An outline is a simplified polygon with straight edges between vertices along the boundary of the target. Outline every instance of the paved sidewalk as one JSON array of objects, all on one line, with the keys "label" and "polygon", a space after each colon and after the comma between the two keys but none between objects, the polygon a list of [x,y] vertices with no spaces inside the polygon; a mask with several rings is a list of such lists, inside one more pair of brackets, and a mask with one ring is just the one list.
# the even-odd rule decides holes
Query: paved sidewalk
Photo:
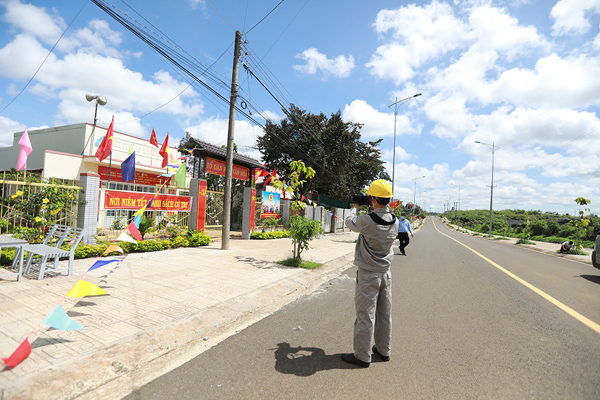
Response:
[{"label": "paved sidewalk", "polygon": [[[351,265],[357,233],[339,233],[311,241],[311,249],[303,253],[304,259],[325,264],[314,270],[287,267],[274,263],[291,255],[291,239],[261,240],[230,240],[230,250],[221,250],[221,241],[213,242],[208,246],[128,255],[122,264],[114,263],[87,273],[83,279],[104,289],[109,295],[62,299],[97,259],[75,260],[73,277],[59,275],[38,281],[34,272],[17,282],[15,277],[0,278],[0,356],[8,357],[30,332],[31,355],[13,370],[6,368],[0,372],[0,399],[83,399],[120,398],[149,381],[182,364],[233,334],[270,314],[336,276]],[[85,330],[63,331],[39,324],[60,300],[61,306],[70,317],[84,326]]]}]

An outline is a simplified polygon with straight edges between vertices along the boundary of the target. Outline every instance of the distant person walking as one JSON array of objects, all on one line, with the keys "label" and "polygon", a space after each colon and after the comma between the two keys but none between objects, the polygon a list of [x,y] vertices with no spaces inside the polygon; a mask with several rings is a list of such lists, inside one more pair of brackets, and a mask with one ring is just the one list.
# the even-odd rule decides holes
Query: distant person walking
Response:
[{"label": "distant person walking", "polygon": [[405,213],[401,213],[401,217],[399,223],[397,238],[400,240],[399,247],[401,255],[406,255],[405,251],[405,247],[409,244],[410,240],[409,239],[409,232],[414,239],[414,235],[412,231],[411,224],[406,218]]},{"label": "distant person walking", "polygon": [[574,249],[575,246],[573,241],[565,241],[561,246],[559,253],[567,253],[571,250]]},{"label": "distant person walking", "polygon": [[354,353],[341,354],[343,361],[365,368],[369,367],[372,353],[377,354],[382,361],[390,361],[392,324],[391,308],[392,304],[391,279],[390,267],[394,256],[393,246],[396,236],[398,221],[387,206],[392,198],[392,189],[390,183],[380,179],[371,183],[367,194],[371,196],[370,203],[373,212],[365,215],[356,215],[360,205],[356,204],[345,219],[345,224],[350,230],[360,233],[355,248],[354,264],[357,268],[357,276],[355,288],[355,303],[356,319],[354,325]]}]

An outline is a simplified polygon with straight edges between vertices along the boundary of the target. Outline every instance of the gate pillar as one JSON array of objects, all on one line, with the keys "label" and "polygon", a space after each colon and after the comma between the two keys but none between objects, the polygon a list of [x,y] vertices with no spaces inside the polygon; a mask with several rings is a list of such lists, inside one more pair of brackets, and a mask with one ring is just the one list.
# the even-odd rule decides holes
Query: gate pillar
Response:
[{"label": "gate pillar", "polygon": [[205,227],[206,205],[207,185],[207,181],[202,179],[192,178],[190,184],[190,194],[192,198],[192,203],[190,216],[188,226],[190,229],[198,231],[204,231]]},{"label": "gate pillar", "polygon": [[242,239],[249,240],[251,234],[254,229],[256,210],[255,211],[256,197],[256,189],[249,187],[245,187],[244,190],[243,200],[242,231]]}]

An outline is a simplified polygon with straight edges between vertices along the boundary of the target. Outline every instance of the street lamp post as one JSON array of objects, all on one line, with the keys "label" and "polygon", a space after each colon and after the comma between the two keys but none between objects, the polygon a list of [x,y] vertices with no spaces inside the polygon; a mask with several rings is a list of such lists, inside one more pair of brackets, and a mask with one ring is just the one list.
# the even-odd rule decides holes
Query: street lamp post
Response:
[{"label": "street lamp post", "polygon": [[458,208],[458,221],[459,229],[461,226],[461,222],[460,215],[461,205],[460,207],[461,202],[460,197],[460,184],[456,185],[457,184],[450,184],[453,186],[457,186],[459,190]]},{"label": "street lamp post", "polygon": [[415,211],[416,205],[416,184],[418,179],[426,178],[424,177],[426,176],[422,176],[420,177],[415,177],[414,180],[414,188],[413,205],[412,218],[413,228],[414,226]]},{"label": "street lamp post", "polygon": [[491,145],[489,144],[478,141],[475,141],[475,143],[482,144],[490,148],[492,152],[492,169],[491,182],[490,209],[489,232],[489,236],[491,239],[492,235],[492,227],[493,207],[493,191],[494,185],[493,181],[494,173],[494,157],[495,151],[500,148],[499,147],[494,145],[494,140]]},{"label": "street lamp post", "polygon": [[396,102],[388,106],[390,108],[394,105],[394,134],[393,155],[393,159],[392,164],[393,168],[392,181],[392,196],[394,192],[395,172],[395,160],[396,138],[396,126],[397,112],[399,107],[406,102],[414,98],[422,95],[422,93],[418,93],[414,95],[398,101],[396,96]]}]

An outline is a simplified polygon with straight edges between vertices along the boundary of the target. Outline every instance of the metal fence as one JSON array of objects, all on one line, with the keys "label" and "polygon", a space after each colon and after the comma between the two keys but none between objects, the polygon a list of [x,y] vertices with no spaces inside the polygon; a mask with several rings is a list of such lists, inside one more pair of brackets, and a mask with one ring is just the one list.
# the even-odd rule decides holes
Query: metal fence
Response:
[{"label": "metal fence", "polygon": [[[137,210],[118,209],[116,210],[99,210],[99,225],[98,234],[103,235],[108,237],[117,236],[126,229],[127,226],[133,218]],[[180,211],[145,211],[143,215],[153,219],[152,229],[156,230],[158,234],[166,233],[167,228],[176,227],[183,229],[188,227],[190,212]],[[103,182],[103,188],[110,188],[110,190],[119,190],[139,192],[155,193],[186,196],[190,195],[189,187],[167,186],[157,185],[153,188],[152,186],[121,183],[110,183],[110,186]]]},{"label": "metal fence", "polygon": [[77,212],[81,188],[73,181],[68,181],[52,179],[44,183],[39,175],[23,172],[5,172],[0,173],[0,234],[11,233],[22,233],[27,238],[27,231],[30,236],[37,231],[43,232],[46,227],[57,223],[70,226],[77,226]]},{"label": "metal fence", "polygon": [[206,200],[206,212],[205,227],[208,229],[222,229],[223,215],[224,192],[214,191],[207,191]]}]

